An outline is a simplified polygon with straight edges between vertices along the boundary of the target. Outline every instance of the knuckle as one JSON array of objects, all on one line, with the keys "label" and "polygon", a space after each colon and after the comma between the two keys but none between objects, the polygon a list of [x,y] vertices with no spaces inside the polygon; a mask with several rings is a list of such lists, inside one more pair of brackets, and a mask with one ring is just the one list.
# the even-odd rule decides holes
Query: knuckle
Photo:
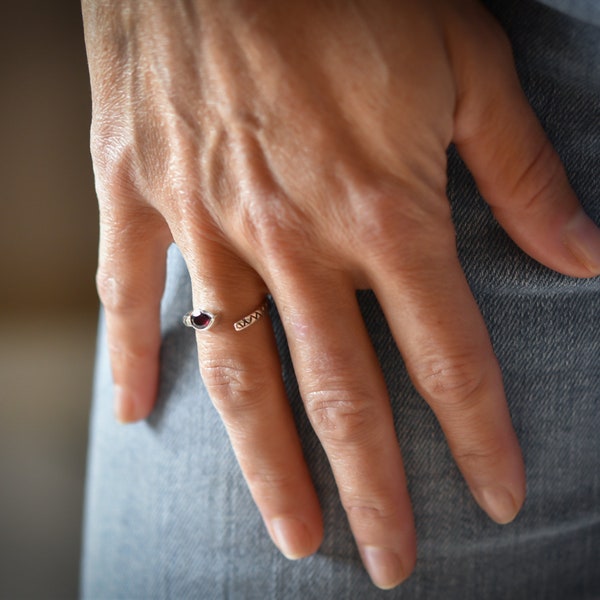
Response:
[{"label": "knuckle", "polygon": [[[491,66],[510,68],[514,68],[513,50],[512,45],[501,24],[486,11],[481,11],[478,16],[476,12],[467,16],[461,13],[457,15],[463,23],[463,32],[467,28],[469,35],[464,38],[464,42],[470,46],[475,52],[471,55],[476,59],[481,60],[482,64],[489,70]],[[473,27],[473,18],[477,18],[476,27]],[[484,53],[480,49],[485,49]]]},{"label": "knuckle", "polygon": [[521,170],[516,177],[509,197],[524,199],[519,209],[526,213],[535,212],[539,210],[548,211],[547,195],[553,194],[558,190],[562,191],[564,187],[561,182],[566,179],[561,161],[548,139],[542,137],[536,150],[530,157],[529,161],[524,162]]},{"label": "knuckle", "polygon": [[96,289],[103,306],[110,313],[124,317],[138,318],[140,310],[146,311],[152,309],[158,317],[162,287],[161,283],[150,280],[139,279],[129,270],[123,270],[118,263],[118,260],[107,257],[101,260],[95,276]]},{"label": "knuckle", "polygon": [[106,310],[112,313],[123,314],[128,314],[139,308],[139,303],[132,293],[127,291],[126,286],[122,285],[114,274],[101,266],[96,273],[96,285],[99,297]]},{"label": "knuckle", "polygon": [[105,199],[112,201],[125,197],[137,196],[141,181],[140,170],[136,157],[137,155],[134,143],[126,138],[115,125],[99,123],[95,121],[92,126],[90,138],[90,151],[93,163],[97,194],[101,201]]},{"label": "knuckle", "polygon": [[486,41],[491,55],[497,62],[499,68],[503,68],[512,71],[515,69],[514,56],[512,44],[502,27],[494,18],[489,23],[490,27],[488,31],[490,35],[486,36]]},{"label": "knuckle", "polygon": [[100,267],[96,273],[95,279],[97,291],[103,305],[108,309],[112,302],[112,300],[115,295],[115,281],[113,276]]},{"label": "knuckle", "polygon": [[309,237],[306,219],[285,195],[277,192],[256,193],[240,202],[237,208],[236,221],[236,228],[251,247],[256,249],[268,259],[282,259],[294,248],[310,243],[307,239]]},{"label": "knuckle", "polygon": [[344,507],[347,514],[350,519],[365,522],[374,522],[378,521],[391,522],[396,522],[399,518],[401,512],[399,503],[394,502],[390,499],[384,499],[382,498],[377,501],[370,499],[355,499],[345,502]]},{"label": "knuckle", "polygon": [[119,127],[113,123],[101,118],[95,116],[93,120],[90,135],[90,151],[96,167],[107,168],[114,164],[118,164],[124,156],[130,156],[130,146],[127,142]]},{"label": "knuckle", "polygon": [[468,444],[460,448],[455,449],[453,453],[456,461],[460,464],[463,470],[470,473],[487,472],[491,465],[497,465],[506,454],[505,448],[502,447],[500,443],[488,440],[482,440],[477,443]]},{"label": "knuckle", "polygon": [[321,438],[329,443],[342,442],[360,443],[368,440],[372,434],[375,424],[375,419],[371,401],[368,393],[362,393],[353,386],[348,385],[347,389],[326,389],[310,391],[304,397],[307,412],[315,429]]},{"label": "knuckle", "polygon": [[[398,214],[397,207],[391,202],[391,198],[383,194],[371,193],[361,202],[362,214],[357,216],[356,230],[360,241],[366,248],[379,246],[383,243],[388,243],[396,240],[398,234],[398,230],[402,223],[398,218]],[[406,220],[410,220],[409,216]]]},{"label": "knuckle", "polygon": [[108,347],[113,367],[118,366],[118,370],[113,368],[113,374],[116,380],[118,375],[122,374],[124,370],[137,368],[140,364],[150,360],[158,360],[158,352],[157,348],[146,344],[140,343],[130,339],[125,343],[115,340],[109,340]]},{"label": "knuckle", "polygon": [[245,412],[254,410],[263,403],[270,380],[269,375],[263,367],[246,364],[238,360],[211,359],[201,362],[200,372],[215,407],[222,416],[234,416],[238,418]]},{"label": "knuckle", "polygon": [[479,33],[482,40],[485,38],[488,61],[494,61],[497,68],[509,69],[512,71],[514,68],[514,58],[512,45],[505,32],[500,25],[495,19],[490,19],[486,21],[485,26]]},{"label": "knuckle", "polygon": [[135,171],[130,152],[124,149],[119,152],[120,153],[107,156],[103,155],[100,159],[97,154],[94,160],[94,168],[96,183],[96,188],[98,195],[101,200],[105,198],[111,200],[115,200],[124,197],[133,196],[137,196],[137,187],[135,183]]},{"label": "knuckle", "polygon": [[284,467],[280,468],[256,468],[253,464],[245,465],[244,471],[244,475],[249,486],[253,490],[255,494],[259,494],[266,498],[270,498],[275,494],[279,494],[284,490],[293,489],[297,484],[297,478],[294,472]]},{"label": "knuckle", "polygon": [[454,230],[452,223],[450,206],[441,193],[432,190],[427,194],[412,190],[405,186],[398,185],[394,190],[373,189],[361,192],[350,229],[357,238],[363,252],[378,259],[383,257],[388,262],[393,255],[407,265],[423,258],[423,248],[427,248],[430,253],[435,247],[448,246],[455,247]]},{"label": "knuckle", "polygon": [[478,400],[478,392],[483,387],[485,378],[484,371],[478,361],[474,360],[472,355],[455,357],[431,359],[420,364],[413,371],[413,376],[421,394],[430,401],[442,403],[447,406],[457,409],[466,409]]},{"label": "knuckle", "polygon": [[96,118],[92,122],[90,134],[90,150],[95,166],[103,167],[108,165],[113,161],[114,157],[122,154],[124,147],[121,137],[114,133],[112,129],[100,124]]}]

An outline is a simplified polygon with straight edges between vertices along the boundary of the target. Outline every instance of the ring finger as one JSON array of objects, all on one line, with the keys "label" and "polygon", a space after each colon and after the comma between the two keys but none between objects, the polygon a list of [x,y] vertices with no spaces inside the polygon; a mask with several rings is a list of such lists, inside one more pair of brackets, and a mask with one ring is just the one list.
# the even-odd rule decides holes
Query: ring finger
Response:
[{"label": "ring finger", "polygon": [[225,248],[216,257],[213,245],[209,253],[200,249],[183,255],[204,257],[199,261],[188,261],[192,282],[194,306],[214,316],[214,325],[196,333],[201,375],[211,398],[224,423],[242,471],[272,539],[286,557],[294,559],[309,555],[317,549],[322,537],[322,523],[319,504],[302,452],[291,410],[286,398],[275,340],[267,316],[237,332],[233,325],[247,316],[246,322],[252,321],[251,315],[263,304],[267,290],[259,276]]}]

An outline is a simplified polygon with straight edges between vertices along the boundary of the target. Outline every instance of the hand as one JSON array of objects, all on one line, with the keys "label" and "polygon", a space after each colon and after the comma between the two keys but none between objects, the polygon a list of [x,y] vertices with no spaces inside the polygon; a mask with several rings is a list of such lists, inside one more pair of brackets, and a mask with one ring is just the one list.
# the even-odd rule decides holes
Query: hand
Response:
[{"label": "hand", "polygon": [[355,289],[370,287],[376,293],[415,386],[439,419],[454,457],[477,502],[496,522],[507,523],[517,514],[526,494],[523,462],[506,406],[500,372],[483,322],[458,262],[449,205],[445,196],[447,147],[453,140],[502,226],[525,251],[546,265],[568,275],[586,277],[600,274],[600,235],[577,202],[558,159],[525,100],[514,71],[509,45],[496,23],[475,0],[338,2],[83,0],[93,97],[92,149],[102,218],[98,286],[106,313],[118,417],[125,422],[147,417],[156,395],[160,339],[159,305],[164,283],[166,247],[174,240],[182,251],[192,279],[194,306],[221,311],[221,324],[197,335],[200,369],[209,393],[224,421],[248,485],[275,544],[291,559],[315,552],[323,535],[320,511],[285,395],[272,331],[263,321],[238,334],[228,325],[252,310],[270,291],[281,314],[307,413],[328,455],[362,558],[376,586],[392,587],[410,574],[415,562],[415,533],[403,467],[384,381],[356,302]]}]

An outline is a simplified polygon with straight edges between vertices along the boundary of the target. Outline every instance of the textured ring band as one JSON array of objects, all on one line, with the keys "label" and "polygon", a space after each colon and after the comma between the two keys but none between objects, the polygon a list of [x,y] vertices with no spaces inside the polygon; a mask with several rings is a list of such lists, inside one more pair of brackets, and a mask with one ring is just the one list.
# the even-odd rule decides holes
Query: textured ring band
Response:
[{"label": "textured ring band", "polygon": [[268,308],[268,302],[266,299],[259,307],[249,314],[234,323],[234,327],[235,331],[241,331],[252,325],[262,318],[266,312]]},{"label": "textured ring band", "polygon": [[[197,309],[186,313],[183,317],[183,325],[193,328],[199,331],[204,331],[210,329],[218,319],[218,314],[201,309]],[[268,302],[266,299],[261,305],[250,313],[234,323],[233,327],[235,331],[241,331],[249,327],[261,319],[267,311],[268,307]]]}]

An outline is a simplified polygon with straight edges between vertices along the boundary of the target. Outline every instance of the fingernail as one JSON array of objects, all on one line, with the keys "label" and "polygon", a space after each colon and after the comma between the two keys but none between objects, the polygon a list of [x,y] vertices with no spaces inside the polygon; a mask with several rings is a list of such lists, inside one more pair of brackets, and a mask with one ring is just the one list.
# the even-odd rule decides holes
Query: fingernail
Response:
[{"label": "fingernail", "polygon": [[390,589],[395,587],[401,583],[405,577],[403,571],[401,562],[398,556],[393,552],[385,548],[370,546],[364,546],[361,550],[361,554],[366,568],[374,584],[381,589]]},{"label": "fingernail", "polygon": [[306,556],[312,552],[311,541],[311,537],[305,524],[298,519],[291,517],[274,518],[271,522],[271,528],[276,544],[284,556],[292,561]]},{"label": "fingernail", "polygon": [[589,218],[582,208],[566,227],[565,242],[571,253],[593,273],[600,274],[600,231],[593,221]]},{"label": "fingernail", "polygon": [[517,515],[519,508],[512,494],[504,486],[489,486],[491,487],[482,488],[479,493],[483,506],[486,511],[493,520],[500,524],[506,524],[512,521]]},{"label": "fingernail", "polygon": [[131,423],[137,420],[135,403],[134,403],[130,394],[126,393],[124,389],[119,386],[115,386],[114,391],[114,412],[116,420],[120,423],[123,424]]},{"label": "fingernail", "polygon": [[114,390],[114,415],[116,420],[120,423],[125,423],[126,421],[125,415],[128,412],[126,404],[127,404],[126,398],[121,387],[115,385]]}]

